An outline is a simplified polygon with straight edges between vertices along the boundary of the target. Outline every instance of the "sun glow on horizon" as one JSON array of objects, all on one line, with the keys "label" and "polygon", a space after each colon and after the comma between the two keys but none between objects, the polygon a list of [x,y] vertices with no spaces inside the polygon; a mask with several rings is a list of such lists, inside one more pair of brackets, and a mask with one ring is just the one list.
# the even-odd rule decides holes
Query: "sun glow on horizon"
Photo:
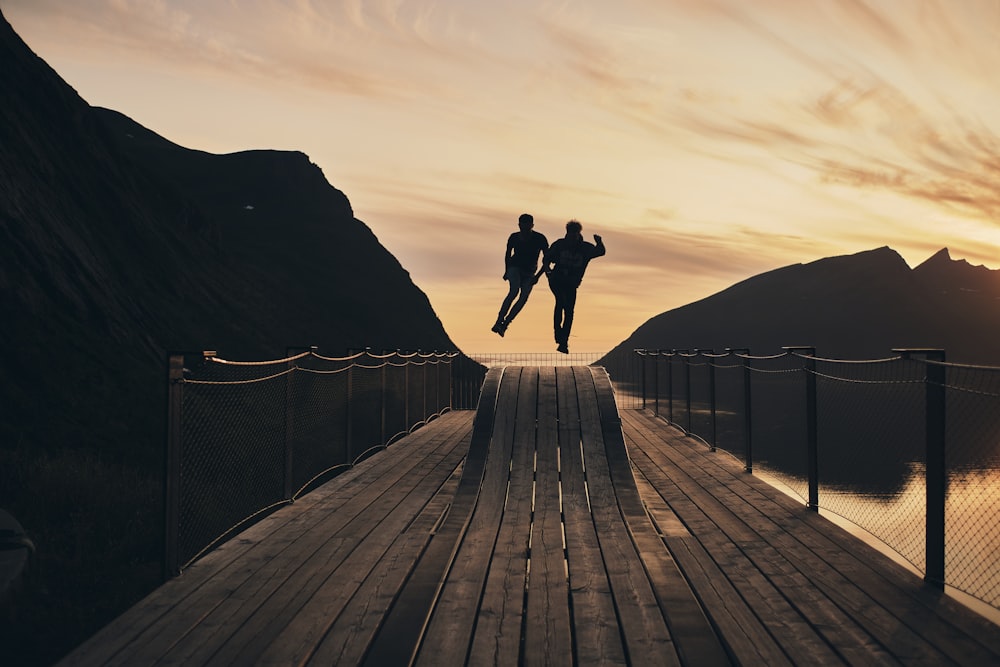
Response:
[{"label": "sun glow on horizon", "polygon": [[580,289],[571,351],[606,352],[652,316],[703,298],[746,278],[782,266],[889,245],[913,267],[947,246],[953,258],[1000,269],[1000,88],[1000,3],[995,0],[937,0],[901,5],[891,0],[823,0],[811,3],[723,0],[654,0],[480,3],[447,1],[272,3],[255,0],[179,0],[172,2],[5,0],[3,14],[27,43],[91,104],[116,109],[177,144],[212,152],[265,148],[299,150],[309,155],[429,298],[450,336],[463,351],[551,351],[551,295],[543,280],[503,340],[489,330],[506,289],[501,279],[504,244],[520,213],[530,212],[550,242],[561,236],[567,219],[581,220],[586,239],[601,233],[609,253],[593,262]]}]

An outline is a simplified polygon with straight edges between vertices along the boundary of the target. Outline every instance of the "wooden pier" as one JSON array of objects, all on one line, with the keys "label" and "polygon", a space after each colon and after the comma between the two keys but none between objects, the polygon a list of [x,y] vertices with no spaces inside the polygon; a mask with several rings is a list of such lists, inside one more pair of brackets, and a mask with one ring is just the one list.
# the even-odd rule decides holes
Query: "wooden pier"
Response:
[{"label": "wooden pier", "polygon": [[506,367],[488,372],[478,410],[449,412],[227,542],[158,589],[67,657],[63,665],[354,665],[536,665],[747,665],[1000,664],[1000,628],[934,589],[875,550],[743,470],[732,457],[712,451],[644,410],[617,410],[608,374],[593,367]]}]

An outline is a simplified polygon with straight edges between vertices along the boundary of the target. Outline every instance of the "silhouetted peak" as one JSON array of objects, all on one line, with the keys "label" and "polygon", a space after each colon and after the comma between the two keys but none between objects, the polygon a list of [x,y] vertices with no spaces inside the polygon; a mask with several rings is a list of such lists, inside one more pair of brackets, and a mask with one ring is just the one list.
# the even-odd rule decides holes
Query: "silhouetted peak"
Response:
[{"label": "silhouetted peak", "polygon": [[847,264],[859,267],[877,267],[881,269],[899,270],[903,268],[909,268],[902,256],[895,250],[887,246],[877,248],[848,255],[837,256],[819,260],[814,263]]},{"label": "silhouetted peak", "polygon": [[771,353],[791,344],[813,344],[822,355],[845,358],[876,358],[894,347],[941,347],[949,350],[949,360],[977,363],[993,363],[1000,359],[1000,272],[954,260],[946,248],[912,271],[901,255],[887,246],[871,250],[787,266],[749,278],[705,299],[659,314],[644,323],[616,349],[653,348],[720,348],[737,345],[747,346],[756,353]]},{"label": "silhouetted peak", "polygon": [[793,279],[802,282],[802,288],[821,293],[832,290],[837,291],[855,289],[864,291],[867,285],[894,283],[910,279],[910,269],[900,254],[888,246],[852,254],[824,258],[801,266],[795,271]]},{"label": "silhouetted peak", "polygon": [[[949,265],[954,261],[951,257],[949,249],[946,247],[941,249],[929,258],[915,268],[915,271],[927,270],[930,267]],[[959,261],[963,263],[968,264],[964,259]]]},{"label": "silhouetted peak", "polygon": [[952,259],[948,248],[943,248],[913,270],[914,276],[926,286],[937,292],[952,292],[981,293],[1000,296],[1000,270],[993,270],[981,265],[973,265],[964,259]]},{"label": "silhouetted peak", "polygon": [[938,274],[942,272],[947,272],[952,275],[960,275],[964,274],[981,276],[1000,275],[1000,270],[993,270],[983,265],[973,265],[965,259],[952,259],[948,248],[943,248],[937,252],[914,269],[916,274]]}]

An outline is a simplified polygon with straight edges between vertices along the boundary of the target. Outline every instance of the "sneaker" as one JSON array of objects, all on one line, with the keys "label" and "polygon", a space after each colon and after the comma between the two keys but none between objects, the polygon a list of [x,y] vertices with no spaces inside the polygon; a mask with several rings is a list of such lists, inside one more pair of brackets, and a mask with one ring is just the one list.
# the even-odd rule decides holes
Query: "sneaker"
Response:
[{"label": "sneaker", "polygon": [[498,322],[492,327],[491,331],[498,334],[501,338],[504,336],[506,330],[506,326],[503,322]]},{"label": "sneaker", "polygon": [[569,352],[568,347],[566,343],[560,343],[557,348],[557,351],[564,354],[568,354]]}]

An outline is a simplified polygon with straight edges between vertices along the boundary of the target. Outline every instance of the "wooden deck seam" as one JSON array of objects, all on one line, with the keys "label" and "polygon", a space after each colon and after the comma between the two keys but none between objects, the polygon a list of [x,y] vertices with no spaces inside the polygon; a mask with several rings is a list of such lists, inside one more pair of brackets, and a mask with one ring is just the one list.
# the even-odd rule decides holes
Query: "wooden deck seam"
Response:
[{"label": "wooden deck seam", "polygon": [[382,664],[746,665],[1000,664],[1000,629],[948,597],[931,594],[921,581],[828,521],[742,469],[736,458],[704,448],[647,410],[618,410],[606,371],[585,367],[511,367],[488,371],[477,411],[445,414],[230,540],[156,591],[65,659],[63,665],[124,664]]},{"label": "wooden deck seam", "polygon": [[[712,527],[706,530],[696,529],[689,524],[692,534],[704,544],[706,550],[717,561],[727,552],[731,553],[727,568],[720,563],[723,572],[739,572],[736,562],[745,562],[753,568],[749,572],[752,580],[758,583],[744,594],[744,600],[754,609],[754,600],[758,595],[762,601],[771,600],[768,606],[772,615],[761,619],[770,628],[777,621],[785,628],[789,622],[807,625],[809,631],[799,630],[798,641],[807,642],[811,634],[834,654],[838,653],[837,638],[829,636],[824,627],[836,632],[841,623],[827,616],[816,616],[819,612],[827,615],[830,611],[812,607],[814,600],[796,600],[788,589],[777,585],[781,571],[773,571],[773,558],[780,567],[786,567],[780,554],[769,552],[767,559],[754,552],[761,547],[754,530],[748,526],[744,528],[743,519],[724,504],[711,492],[692,493],[691,484],[698,484],[691,475],[697,475],[701,470],[680,472],[679,468],[671,467],[672,473],[693,480],[675,479],[678,490],[688,498],[699,498],[699,512],[704,512]],[[812,649],[812,659],[819,661],[818,645]],[[834,664],[845,658],[831,656],[827,659]],[[669,472],[658,466],[662,473],[669,476]],[[737,535],[729,534],[732,529],[737,529]],[[793,613],[780,611],[784,606]],[[643,459],[638,457],[639,466],[643,466]],[[774,634],[780,640],[784,641],[784,637]],[[763,595],[765,590],[773,597]],[[717,522],[724,520],[729,526]],[[828,617],[827,624],[821,621]],[[851,619],[840,619],[850,623]],[[755,594],[748,596],[751,589]]]},{"label": "wooden deck seam", "polygon": [[[298,523],[313,526],[322,521],[324,513],[316,510],[344,493],[354,497],[371,483],[362,476],[370,469],[393,470],[400,466],[411,469],[415,462],[402,457],[374,457],[345,472],[331,485],[306,496],[268,516],[233,539],[211,552],[180,575],[154,591],[144,599],[141,607],[123,615],[107,626],[66,658],[62,664],[95,664],[126,663],[137,646],[146,647],[140,638],[149,633],[156,622],[203,590],[205,582],[237,566],[247,554],[283,529]],[[441,427],[449,429],[446,433],[457,433],[467,416],[456,412],[451,416],[443,415],[434,430],[419,429],[405,446],[407,451],[420,452],[430,439],[442,437]]]},{"label": "wooden deck seam", "polygon": [[[443,576],[450,569],[461,539],[467,529],[480,493],[487,462],[489,446],[494,436],[494,421],[497,408],[503,369],[491,369],[487,374],[481,393],[466,463],[452,507],[441,528],[428,544],[405,578],[403,586],[391,602],[373,641],[362,659],[363,663],[375,666],[389,664],[408,664],[415,659],[429,620],[426,615],[432,611],[443,584]],[[387,636],[386,641],[377,641],[380,636]]]},{"label": "wooden deck seam", "polygon": [[[361,537],[370,534],[374,527],[368,525],[368,517],[373,514],[380,516],[398,504],[395,496],[404,487],[408,495],[419,487],[426,472],[418,476],[411,471],[434,470],[448,454],[435,447],[424,456],[410,461],[408,480],[402,487],[399,483],[371,485],[366,503],[351,503],[351,510],[326,513],[324,520],[313,524],[309,531],[300,533],[282,548],[283,558],[280,562],[267,554],[261,555],[266,559],[253,578],[255,588],[246,592],[244,582],[220,598],[218,607],[200,622],[194,633],[204,638],[197,643],[190,632],[183,637],[185,645],[178,659],[188,664],[211,660],[231,661],[226,656],[243,653],[278,627],[274,613],[282,614],[289,604],[294,604],[295,597],[314,577],[321,577],[316,582],[325,581],[331,574],[320,574],[313,563],[330,563],[336,558],[338,564],[356,548],[360,537],[352,533],[360,527]],[[220,628],[237,620],[238,624],[225,634],[220,634]],[[219,614],[225,614],[218,629],[210,620]],[[452,440],[447,434],[440,434],[437,439],[443,442]],[[326,536],[320,540],[311,539],[316,531]],[[202,645],[209,653],[200,658]],[[250,609],[249,615],[241,613],[244,606]],[[281,562],[291,562],[291,566],[282,568]],[[271,572],[275,574],[266,577],[260,575]],[[173,651],[168,651],[163,654],[169,657]]]},{"label": "wooden deck seam", "polygon": [[[784,503],[775,504],[776,492],[765,483],[748,475],[737,475],[733,484],[728,481],[734,473],[719,464],[719,460],[712,461],[714,454],[689,448],[686,455],[688,460],[697,462],[695,469],[710,474],[714,470],[722,470],[718,474],[726,477],[727,491],[732,498],[741,486],[756,501],[749,505],[780,528],[776,535],[775,548],[794,547],[782,542],[790,540],[801,547],[804,557],[792,563],[801,574],[809,578],[829,599],[858,624],[868,616],[873,623],[861,627],[885,648],[893,645],[892,652],[897,655],[904,654],[915,646],[923,645],[926,660],[935,659],[926,654],[929,649],[938,660],[945,654],[965,653],[972,659],[980,659],[985,655],[996,654],[988,649],[984,653],[976,645],[982,646],[978,641],[968,637],[958,646],[947,635],[937,638],[908,629],[904,631],[911,641],[902,641],[899,636],[899,624],[905,624],[905,613],[894,612],[884,600],[871,597],[871,590],[858,588],[841,570],[837,563],[829,561],[828,552],[809,542],[809,536],[815,534],[822,540],[831,540],[831,534],[843,530],[792,502],[790,510]],[[901,572],[893,579],[888,580],[892,585],[884,594],[904,594],[911,599],[914,592],[899,585],[902,569],[896,564],[891,565]],[[864,562],[853,552],[835,551],[840,561],[847,558],[866,568],[872,568],[870,562]],[[787,515],[794,524],[793,532],[783,526],[781,517]],[[826,577],[817,575],[827,569],[835,579],[835,583],[825,584]],[[871,569],[880,580],[886,580],[885,567]],[[877,618],[896,620],[880,632],[877,627],[886,625]],[[848,599],[856,591],[864,600],[856,599],[852,602]],[[936,614],[927,619],[939,621],[938,626],[945,620]],[[853,549],[870,550],[866,545],[860,547],[854,542]],[[940,646],[943,637],[948,646]],[[811,563],[811,567],[804,567],[805,562]]]}]

